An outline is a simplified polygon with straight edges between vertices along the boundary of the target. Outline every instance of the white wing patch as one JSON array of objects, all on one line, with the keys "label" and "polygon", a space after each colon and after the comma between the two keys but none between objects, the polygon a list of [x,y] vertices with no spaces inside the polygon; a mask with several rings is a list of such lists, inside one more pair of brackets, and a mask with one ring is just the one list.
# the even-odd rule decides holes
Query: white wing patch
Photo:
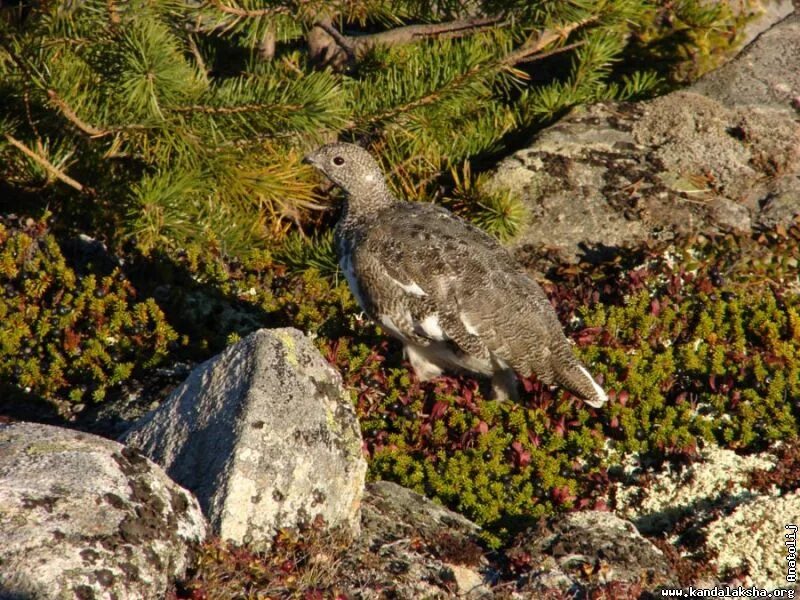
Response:
[{"label": "white wing patch", "polygon": [[387,277],[394,283],[406,292],[415,296],[422,297],[427,296],[427,294],[416,282],[412,282],[408,284],[404,284],[387,274]]},{"label": "white wing patch", "polygon": [[591,406],[598,407],[602,406],[606,402],[608,398],[605,392],[595,381],[588,371],[582,366],[577,366],[580,370],[586,377],[590,382],[598,396],[598,401],[594,402],[586,402]]},{"label": "white wing patch", "polygon": [[443,341],[447,338],[442,329],[439,322],[438,315],[432,314],[427,316],[421,321],[414,325],[420,330],[430,339],[438,341]]},{"label": "white wing patch", "polygon": [[467,332],[473,335],[479,335],[479,333],[475,326],[469,321],[465,313],[459,313],[459,317]]}]

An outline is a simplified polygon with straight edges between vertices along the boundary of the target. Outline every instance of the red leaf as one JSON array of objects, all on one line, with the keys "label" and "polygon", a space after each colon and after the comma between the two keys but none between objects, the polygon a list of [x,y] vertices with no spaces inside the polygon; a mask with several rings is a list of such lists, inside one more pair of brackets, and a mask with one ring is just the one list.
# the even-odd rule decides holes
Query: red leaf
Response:
[{"label": "red leaf", "polygon": [[430,417],[431,420],[441,419],[446,413],[449,407],[449,404],[443,401],[437,401],[433,406],[431,410]]},{"label": "red leaf", "polygon": [[572,494],[567,486],[560,486],[554,488],[551,492],[551,497],[555,504],[565,504],[575,499],[575,496]]},{"label": "red leaf", "polygon": [[513,452],[513,460],[516,467],[522,468],[531,463],[531,455],[529,451],[525,450],[521,443],[518,441],[514,441],[511,445]]},{"label": "red leaf", "polygon": [[285,573],[290,573],[296,569],[296,565],[294,561],[286,559],[288,560],[283,561],[280,566],[280,570]]},{"label": "red leaf", "polygon": [[654,316],[658,316],[659,315],[661,311],[661,307],[659,302],[657,299],[653,299],[650,306],[651,310],[651,314]]}]

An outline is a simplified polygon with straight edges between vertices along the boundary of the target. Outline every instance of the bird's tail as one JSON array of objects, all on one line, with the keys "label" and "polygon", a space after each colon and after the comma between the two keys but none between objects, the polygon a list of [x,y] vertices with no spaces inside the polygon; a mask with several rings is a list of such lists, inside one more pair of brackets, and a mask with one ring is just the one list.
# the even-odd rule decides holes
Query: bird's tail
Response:
[{"label": "bird's tail", "polygon": [[596,408],[602,407],[607,401],[608,397],[604,390],[594,379],[585,367],[570,353],[571,360],[552,360],[553,373],[558,384],[562,386],[580,398],[589,405]]}]

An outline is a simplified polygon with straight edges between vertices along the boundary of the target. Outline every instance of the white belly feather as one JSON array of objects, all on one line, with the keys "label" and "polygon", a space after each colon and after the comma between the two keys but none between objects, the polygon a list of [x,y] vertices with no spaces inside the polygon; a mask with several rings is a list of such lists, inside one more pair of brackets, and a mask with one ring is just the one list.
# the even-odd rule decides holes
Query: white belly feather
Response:
[{"label": "white belly feather", "polygon": [[348,253],[342,253],[340,261],[340,267],[348,283],[348,285],[356,301],[362,310],[366,311],[366,306],[360,291],[360,289],[353,267],[352,261]]}]

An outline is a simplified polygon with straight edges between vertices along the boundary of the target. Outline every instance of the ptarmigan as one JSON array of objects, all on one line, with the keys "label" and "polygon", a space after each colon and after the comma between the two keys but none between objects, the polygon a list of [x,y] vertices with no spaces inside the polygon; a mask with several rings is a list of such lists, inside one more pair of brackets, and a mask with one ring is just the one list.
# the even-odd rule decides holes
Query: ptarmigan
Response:
[{"label": "ptarmigan", "polygon": [[430,204],[400,201],[391,194],[379,165],[366,150],[352,144],[338,143],[325,145],[305,158],[345,191],[347,196],[342,217],[337,225],[335,237],[341,268],[360,307],[404,345],[406,355],[420,380],[428,380],[447,370],[462,370],[492,377],[493,390],[497,398],[518,398],[515,373],[525,377],[533,373],[548,385],[559,384],[595,408],[604,405],[607,395],[573,353],[556,314],[542,289],[495,239],[441,207]]}]

